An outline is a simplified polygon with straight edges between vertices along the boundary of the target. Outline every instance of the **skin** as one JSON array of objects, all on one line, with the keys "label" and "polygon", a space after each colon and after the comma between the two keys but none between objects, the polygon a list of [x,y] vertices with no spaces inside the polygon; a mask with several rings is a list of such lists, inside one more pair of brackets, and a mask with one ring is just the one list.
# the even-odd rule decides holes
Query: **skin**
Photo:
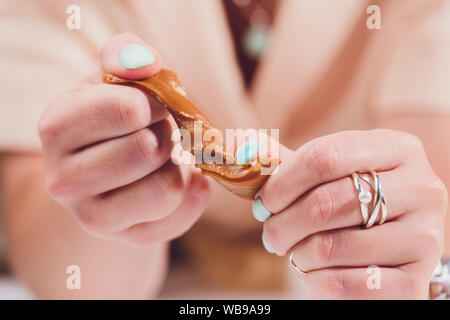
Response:
[{"label": "skin", "polygon": [[[171,133],[175,127],[168,117],[168,112],[152,98],[135,88],[102,84],[99,73],[84,81],[80,85],[56,98],[42,114],[38,126],[43,148],[43,156],[7,156],[4,167],[7,196],[6,207],[11,261],[16,273],[42,298],[64,297],[137,298],[154,297],[161,284],[166,265],[166,250],[168,241],[178,237],[190,228],[205,209],[209,195],[208,181],[191,165],[175,165],[170,159],[172,146]],[[156,62],[150,66],[134,70],[122,68],[117,58],[122,48],[131,43],[144,43],[134,35],[122,34],[110,40],[102,49],[102,69],[125,78],[144,78],[158,72],[161,67],[160,59],[155,49]],[[89,270],[90,280],[82,291],[73,293],[65,288],[66,273],[55,270],[64,270],[72,263],[80,264],[81,270]],[[51,250],[62,238],[64,247],[53,257]],[[25,193],[28,201],[22,201],[23,191],[16,193],[24,182],[30,191]],[[20,211],[26,219],[13,215]],[[31,172],[20,172],[24,167]],[[45,190],[41,184],[45,179]],[[26,230],[36,230],[30,234]]]},{"label": "skin", "polygon": [[[56,99],[44,112],[39,123],[39,132],[43,147],[46,166],[46,187],[52,198],[71,210],[89,233],[110,239],[116,239],[137,244],[171,240],[186,231],[197,219],[205,208],[208,195],[208,182],[194,167],[186,165],[176,165],[170,160],[172,147],[171,134],[175,128],[168,117],[168,112],[154,99],[137,89],[124,86],[114,86],[101,83],[99,77],[95,76],[80,86]],[[118,60],[110,57],[117,57],[123,47],[130,43],[141,43],[140,39],[128,34],[124,34],[109,41],[102,50],[102,70],[127,78],[141,78],[150,76],[160,70],[159,55],[153,65],[139,69],[129,70],[122,67]]]},{"label": "skin", "polygon": [[[11,264],[16,275],[41,298],[151,298],[156,296],[162,284],[168,263],[166,255],[168,243],[188,230],[205,210],[209,196],[208,182],[194,167],[174,165],[170,160],[172,122],[166,111],[153,99],[135,88],[100,84],[100,74],[95,74],[75,88],[55,99],[44,112],[39,123],[39,132],[43,146],[43,154],[5,154],[2,158],[2,184],[5,190],[6,226]],[[447,195],[444,185],[431,168],[419,139],[403,132],[390,130],[342,132],[310,141],[295,151],[282,147],[283,164],[277,175],[271,176],[261,191],[262,201],[274,215],[263,224],[264,236],[279,255],[285,255],[296,245],[295,262],[308,273],[304,278],[311,298],[426,298],[429,276],[442,253]],[[445,181],[450,182],[450,175],[447,166],[450,157],[444,139],[434,139],[439,136],[449,136],[450,120],[440,116],[429,117],[427,122],[410,114],[379,120],[377,127],[388,127],[417,134],[424,141],[433,166]],[[374,169],[379,171],[389,209],[388,220],[384,225],[365,230],[358,228],[360,215],[354,189],[348,176],[352,171]],[[155,65],[134,70],[126,70],[118,62],[119,51],[129,43],[145,43],[134,35],[122,34],[110,40],[102,50],[102,69],[120,77],[132,79],[147,77],[157,72],[161,65],[157,51]],[[75,263],[88,272],[89,280],[83,280],[82,290],[66,290],[67,266]],[[383,279],[381,290],[368,290],[365,284],[367,277],[365,265],[380,265]],[[334,154],[346,155],[345,161]]]},{"label": "skin", "polygon": [[[280,255],[285,255],[294,247],[294,263],[307,273],[305,278],[310,295],[314,298],[329,299],[343,298],[348,299],[393,299],[397,298],[422,299],[427,297],[430,276],[442,254],[443,246],[445,213],[447,208],[447,193],[444,185],[431,168],[420,140],[414,136],[403,132],[384,129],[366,131],[346,131],[318,138],[307,143],[291,154],[277,174],[271,177],[261,190],[261,197],[266,208],[274,214],[264,224],[264,236],[272,248]],[[383,184],[383,189],[389,209],[386,223],[369,229],[360,229],[361,215],[358,201],[350,174],[355,171],[366,172],[370,170],[377,171]],[[366,284],[367,278],[366,268],[371,265],[380,266],[382,281],[379,290],[369,290]]]}]

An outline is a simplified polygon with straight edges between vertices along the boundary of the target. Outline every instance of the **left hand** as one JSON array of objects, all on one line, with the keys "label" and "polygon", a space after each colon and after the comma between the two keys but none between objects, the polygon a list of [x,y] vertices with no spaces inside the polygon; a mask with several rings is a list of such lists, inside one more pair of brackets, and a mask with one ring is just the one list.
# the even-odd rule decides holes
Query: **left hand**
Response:
[{"label": "left hand", "polygon": [[[305,144],[283,162],[276,174],[270,177],[260,192],[262,203],[273,215],[264,222],[263,237],[270,248],[279,255],[287,255],[295,246],[294,263],[306,273],[305,280],[311,298],[328,299],[421,299],[428,297],[428,288],[431,275],[443,251],[444,222],[447,203],[447,192],[444,185],[432,170],[419,139],[409,134],[391,130],[377,129],[369,131],[346,131],[316,139]],[[379,175],[387,205],[388,213],[385,224],[376,225],[369,229],[360,228],[362,220],[359,201],[351,175],[355,171],[362,173],[375,170]],[[380,285],[378,289],[369,288],[367,281],[370,276],[366,267],[374,265],[379,267]],[[372,190],[365,183],[364,190]]]}]

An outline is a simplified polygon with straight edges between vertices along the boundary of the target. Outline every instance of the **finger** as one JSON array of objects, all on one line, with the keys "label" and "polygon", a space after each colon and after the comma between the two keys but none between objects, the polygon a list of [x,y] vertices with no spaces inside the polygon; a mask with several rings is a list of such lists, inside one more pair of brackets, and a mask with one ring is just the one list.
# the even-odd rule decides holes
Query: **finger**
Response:
[{"label": "finger", "polygon": [[317,233],[303,240],[295,246],[293,257],[294,263],[304,272],[335,267],[363,267],[377,264],[381,267],[392,267],[412,263],[429,256],[439,251],[440,239],[433,232],[414,223],[394,221],[368,229],[362,229],[357,227]]},{"label": "finger", "polygon": [[79,197],[97,195],[127,185],[144,177],[159,168],[170,159],[172,145],[171,136],[173,128],[169,120],[164,120],[148,128],[145,128],[131,134],[104,142],[83,150],[70,157],[61,165],[62,169],[58,174],[59,184],[63,185],[66,190],[60,190],[58,194]]},{"label": "finger", "polygon": [[113,74],[119,77],[127,79],[141,79],[149,77],[160,71],[161,67],[161,60],[158,52],[147,44],[141,39],[135,35],[130,33],[122,33],[108,40],[103,47],[101,52],[102,66],[104,72]]},{"label": "finger", "polygon": [[86,201],[86,208],[76,208],[74,209],[86,230],[94,234],[110,234],[115,233],[130,227],[136,224],[159,220],[167,216],[171,213],[179,206],[183,199],[190,183],[192,167],[184,165],[175,165],[172,161],[168,161],[163,167],[143,178],[126,186],[122,187],[99,196],[90,201]]},{"label": "finger", "polygon": [[261,197],[266,208],[272,212],[278,212],[285,208],[303,194],[317,185],[332,181],[350,175],[353,171],[366,172],[372,170],[380,172],[390,170],[400,165],[406,157],[421,148],[420,142],[411,135],[395,131],[378,129],[369,131],[347,131],[319,138],[309,142],[301,147],[291,158],[282,163],[277,174],[270,177],[261,190]]},{"label": "finger", "polygon": [[77,85],[77,88],[81,88],[85,86],[91,85],[95,85],[101,83],[102,83],[103,76],[103,72],[99,66],[98,69],[94,72],[85,78],[80,81]]},{"label": "finger", "polygon": [[[312,234],[323,231],[362,225],[362,217],[359,198],[351,177],[347,177],[321,185],[303,195],[285,210],[271,216],[264,224],[264,236],[270,245],[277,253],[284,255],[296,244]],[[415,176],[410,175],[404,170],[400,168],[395,170],[379,173],[382,190],[386,200],[387,212],[387,221],[394,219],[417,208],[417,204],[423,199],[422,190],[415,187],[418,183]],[[370,190],[369,186],[363,182],[365,190]],[[369,202],[368,209],[373,206]]]},{"label": "finger", "polygon": [[267,132],[263,130],[247,129],[245,130],[239,129],[234,131],[232,129],[226,139],[226,150],[236,156],[236,161],[239,163],[248,163],[257,155],[262,159],[269,157],[272,159],[279,159],[282,161],[289,158],[294,152],[278,142],[276,138],[267,134]]},{"label": "finger", "polygon": [[305,279],[307,290],[311,298],[316,299],[361,299],[365,300],[372,299],[426,299],[428,290],[428,282],[413,278],[410,273],[400,268],[387,268],[372,266],[368,268],[347,268],[343,269],[337,268],[321,270],[310,272],[305,275]]},{"label": "finger", "polygon": [[119,234],[121,238],[133,243],[142,244],[146,244],[157,241],[168,241],[181,236],[184,233],[191,228],[205,210],[209,194],[209,187],[207,179],[198,173],[192,175],[191,183],[188,189],[186,196],[181,204],[172,214],[161,220],[157,221],[138,224],[133,226]]},{"label": "finger", "polygon": [[69,92],[54,100],[42,115],[39,124],[39,132],[45,149],[57,150],[64,153],[68,153],[83,147],[109,139],[128,134],[146,127],[167,117],[169,112],[155,99],[135,88],[100,84],[93,86],[87,86]]}]

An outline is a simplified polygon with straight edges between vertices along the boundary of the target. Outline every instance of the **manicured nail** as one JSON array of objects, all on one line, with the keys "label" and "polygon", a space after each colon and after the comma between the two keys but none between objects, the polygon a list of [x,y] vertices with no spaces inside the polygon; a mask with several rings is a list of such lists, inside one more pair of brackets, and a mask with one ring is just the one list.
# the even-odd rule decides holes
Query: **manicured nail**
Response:
[{"label": "manicured nail", "polygon": [[265,222],[271,215],[271,212],[267,210],[262,202],[261,198],[258,196],[253,202],[252,211],[255,218],[257,220],[261,222]]},{"label": "manicured nail", "polygon": [[236,163],[239,164],[246,164],[257,154],[259,150],[259,146],[258,142],[254,141],[247,141],[247,142],[241,145],[237,150],[235,155]]},{"label": "manicured nail", "polygon": [[125,68],[130,69],[136,69],[153,64],[155,61],[155,57],[153,53],[146,47],[142,45],[136,44],[130,44],[123,48],[120,54],[119,59],[121,63]]},{"label": "manicured nail", "polygon": [[267,242],[263,234],[262,239],[262,241],[263,245],[267,252],[271,253],[269,254],[274,254],[275,252],[276,251],[272,248],[270,246]]}]

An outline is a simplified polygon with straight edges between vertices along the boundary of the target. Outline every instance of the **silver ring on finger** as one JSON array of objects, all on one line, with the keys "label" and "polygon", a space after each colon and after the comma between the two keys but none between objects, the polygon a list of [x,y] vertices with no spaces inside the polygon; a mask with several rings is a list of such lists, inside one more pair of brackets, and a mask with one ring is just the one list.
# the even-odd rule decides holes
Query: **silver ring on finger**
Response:
[{"label": "silver ring on finger", "polygon": [[[362,227],[366,228],[370,228],[376,224],[381,225],[386,221],[387,215],[387,207],[385,198],[381,188],[381,182],[379,176],[376,172],[372,170],[367,174],[363,174],[355,172],[351,175],[354,181],[355,187],[358,193],[358,197],[360,202],[361,211],[363,219]],[[368,183],[374,193],[373,195],[368,191],[364,190],[361,184],[361,180],[361,179]],[[371,201],[372,203],[372,207],[370,215],[368,215],[368,206]],[[371,178],[368,175],[370,174]]]},{"label": "silver ring on finger", "polygon": [[352,172],[352,180],[353,178],[354,185],[358,194],[358,198],[360,203],[360,207],[362,219],[362,224],[364,227],[367,223],[369,218],[368,213],[368,205],[371,201],[372,199],[372,195],[369,191],[365,190],[364,189],[361,183],[361,180],[359,176],[355,171],[353,174]]},{"label": "silver ring on finger", "polygon": [[292,268],[296,271],[302,275],[306,275],[307,273],[300,269],[295,263],[293,259],[294,259],[294,254],[296,247],[295,247],[290,251],[289,258],[289,263]]}]

